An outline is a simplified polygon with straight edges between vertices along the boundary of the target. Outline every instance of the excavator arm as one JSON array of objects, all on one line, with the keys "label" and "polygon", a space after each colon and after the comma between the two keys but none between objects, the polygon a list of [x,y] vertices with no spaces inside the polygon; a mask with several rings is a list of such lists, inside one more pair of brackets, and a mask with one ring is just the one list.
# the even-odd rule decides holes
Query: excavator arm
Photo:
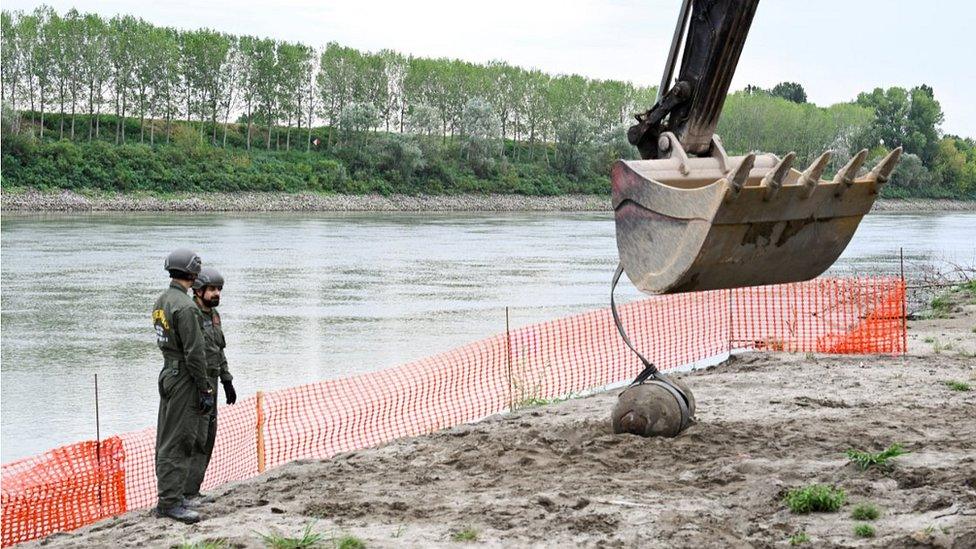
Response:
[{"label": "excavator arm", "polygon": [[[650,436],[675,436],[694,421],[695,401],[688,386],[663,374],[631,343],[619,318],[613,293],[623,271],[641,291],[658,294],[730,288],[806,280],[820,275],[840,256],[899,160],[901,148],[893,150],[869,172],[860,174],[868,153],[867,149],[853,154],[831,179],[823,179],[832,151],[823,152],[803,172],[793,169],[795,152],[780,156],[758,153],[729,157],[714,132],[759,0],[683,0],[655,106],[636,116],[638,123],[630,128],[628,137],[644,160],[616,162],[611,171],[612,197],[620,262],[611,285],[611,312],[624,343],[636,353],[645,368],[621,395],[612,413],[614,431]],[[672,80],[681,44],[684,50],[676,82]]]},{"label": "excavator arm", "polygon": [[[664,131],[674,134],[688,153],[695,155],[708,155],[712,138],[759,0],[683,0],[682,5],[656,103],[647,112],[637,115],[638,123],[629,129],[628,138],[645,159],[660,158],[665,151],[659,151],[659,138]],[[676,83],[671,83],[679,49],[687,27],[687,39],[684,44],[681,67]]]},{"label": "excavator arm", "polygon": [[[806,280],[819,276],[840,256],[899,160],[901,148],[893,150],[868,173],[860,173],[869,152],[827,151],[812,161],[804,171],[793,169],[794,152],[781,157],[766,152],[729,157],[714,132],[759,0],[683,0],[656,104],[639,116],[627,135],[644,160],[616,162],[611,171],[612,198],[621,266],[633,283],[644,292],[657,294],[728,288]],[[821,179],[834,152],[847,156],[846,162],[831,179]],[[676,81],[672,84],[680,47],[683,53]]]}]

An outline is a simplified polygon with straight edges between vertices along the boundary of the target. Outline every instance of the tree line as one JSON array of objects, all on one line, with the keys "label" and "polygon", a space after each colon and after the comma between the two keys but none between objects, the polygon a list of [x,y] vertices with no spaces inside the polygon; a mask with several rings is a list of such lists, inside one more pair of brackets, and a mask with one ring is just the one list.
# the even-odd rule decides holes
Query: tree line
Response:
[{"label": "tree line", "polygon": [[[219,126],[239,120],[248,126],[246,147],[289,148],[298,140],[308,149],[308,131],[319,122],[333,127],[346,123],[371,129],[452,137],[466,135],[465,109],[478,110],[470,101],[480,101],[491,110],[490,130],[506,140],[553,140],[557,125],[578,112],[604,131],[626,120],[632,112],[650,105],[656,90],[608,80],[593,80],[574,75],[554,77],[537,70],[526,70],[500,62],[478,65],[458,60],[416,58],[388,50],[368,54],[330,42],[321,51],[301,43],[227,34],[207,29],[181,30],[156,26],[130,15],[105,18],[72,10],[62,15],[46,6],[29,13],[3,11],[3,100],[14,108],[38,114],[39,131],[44,132],[44,116],[59,114],[58,137],[95,139],[103,132],[96,115],[106,113],[140,119],[139,142],[156,142],[156,124],[145,125],[148,119],[161,120],[165,139],[170,137],[173,120],[199,121],[215,145],[227,143]],[[110,130],[119,144],[135,138],[120,124]],[[255,143],[251,137],[255,126],[264,128],[264,143]],[[77,114],[86,114],[86,127],[78,128]],[[276,135],[280,125],[285,135]]]},{"label": "tree line", "polygon": [[[4,178],[27,173],[9,163],[30,164],[31,156],[68,150],[43,148],[53,140],[160,146],[208,146],[215,149],[315,152],[331,158],[329,181],[381,180],[390,185],[368,184],[361,188],[409,188],[479,189],[475,180],[504,181],[516,192],[558,192],[603,188],[608,167],[616,158],[633,158],[635,151],[625,139],[632,114],[653,105],[657,88],[572,75],[552,75],[499,62],[477,64],[451,59],[417,58],[386,49],[372,54],[330,42],[321,49],[299,43],[223,33],[208,29],[182,30],[157,26],[132,16],[103,17],[71,10],[63,14],[44,6],[27,13],[2,11],[2,97],[4,106]],[[976,194],[976,150],[971,139],[940,135],[943,113],[930,87],[876,89],[849,102],[822,108],[809,103],[800,83],[784,82],[766,90],[752,85],[728,97],[718,130],[733,155],[756,149],[782,154],[795,149],[802,164],[831,148],[837,165],[864,146],[875,156],[902,145],[908,154],[891,186],[911,194],[944,187],[956,194]],[[229,157],[205,168],[216,181],[222,168],[241,160]],[[34,144],[8,142],[11,134],[36,140]],[[285,187],[300,190],[302,169]],[[525,187],[510,182],[519,178],[537,181]],[[34,163],[35,182],[45,170]]]}]

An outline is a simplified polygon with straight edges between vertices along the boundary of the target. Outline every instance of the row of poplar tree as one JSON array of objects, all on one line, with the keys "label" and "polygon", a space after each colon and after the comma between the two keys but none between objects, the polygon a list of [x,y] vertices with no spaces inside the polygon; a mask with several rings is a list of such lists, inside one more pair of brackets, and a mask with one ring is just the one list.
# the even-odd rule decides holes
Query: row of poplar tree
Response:
[{"label": "row of poplar tree", "polygon": [[[561,122],[578,116],[587,119],[596,131],[607,131],[653,103],[655,90],[617,81],[588,79],[577,75],[557,76],[495,62],[479,65],[457,60],[416,58],[385,50],[372,54],[330,43],[320,51],[305,44],[248,36],[237,36],[206,29],[184,30],[156,26],[132,16],[103,17],[71,10],[62,15],[46,6],[29,13],[2,12],[2,91],[5,104],[40,117],[42,133],[45,114],[57,113],[59,137],[100,137],[99,113],[140,120],[139,141],[155,142],[158,125],[144,123],[149,119],[167,122],[158,130],[168,132],[173,120],[200,122],[215,144],[225,143],[227,122],[246,124],[247,146],[272,147],[271,127],[285,128],[285,138],[275,145],[291,148],[293,128],[308,144],[311,127],[321,123],[336,127],[351,125],[354,130],[376,129],[446,137],[476,133],[523,141],[552,140]],[[125,124],[114,124],[115,141],[126,142]],[[251,143],[254,128],[268,128],[258,137],[264,143]],[[84,127],[76,127],[76,115],[86,116]]]},{"label": "row of poplar tree", "polygon": [[[624,136],[632,114],[653,105],[656,88],[572,75],[551,75],[498,62],[475,64],[458,60],[419,58],[385,50],[372,54],[330,43],[320,50],[300,43],[222,33],[207,29],[183,30],[157,26],[132,16],[120,15],[109,19],[72,10],[61,14],[46,6],[28,13],[2,11],[2,92],[4,132],[60,139],[155,143],[173,138],[188,143],[209,141],[215,145],[263,149],[310,149],[314,137],[330,141],[325,149],[340,160],[353,178],[431,177],[442,171],[471,171],[481,179],[500,179],[495,160],[534,161],[541,157],[548,178],[601,179],[614,159],[635,154]],[[826,149],[835,150],[834,163],[843,164],[853,151],[866,146],[876,157],[899,145],[907,152],[890,188],[925,194],[938,187],[958,196],[976,194],[976,145],[971,138],[941,135],[943,113],[931,87],[875,89],[851,102],[822,107],[808,103],[801,84],[785,82],[767,90],[751,86],[728,97],[718,129],[731,153],[758,149],[779,154],[796,151],[800,165],[810,162]],[[5,141],[10,158],[26,165],[36,160]],[[375,166],[377,153],[393,154],[392,166]],[[370,130],[388,131],[388,137],[370,144]],[[449,146],[417,148],[443,139]],[[28,122],[29,132],[20,132],[21,121]],[[505,145],[506,140],[523,143],[515,148]],[[8,117],[8,107],[21,114]]]}]

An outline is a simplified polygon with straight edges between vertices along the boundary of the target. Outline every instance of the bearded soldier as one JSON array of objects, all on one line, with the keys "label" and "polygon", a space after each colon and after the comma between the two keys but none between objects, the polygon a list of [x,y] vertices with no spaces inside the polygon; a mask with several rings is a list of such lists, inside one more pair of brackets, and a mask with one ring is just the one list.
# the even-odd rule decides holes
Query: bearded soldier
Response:
[{"label": "bearded soldier", "polygon": [[[227,360],[224,352],[225,342],[220,316],[216,308],[219,304],[224,278],[215,268],[203,267],[193,284],[194,300],[202,314],[203,320],[202,324],[204,336],[207,362],[207,377],[216,399],[218,378],[223,385],[227,404],[234,404],[237,398]],[[200,495],[200,488],[213,451],[217,427],[217,409],[216,402],[209,415],[205,430],[201,434],[206,441],[201,451],[194,454],[191,458],[190,468],[184,492],[185,501],[192,507],[202,503],[210,502],[211,498]]]},{"label": "bearded soldier", "polygon": [[192,456],[203,451],[206,440],[203,434],[215,403],[214,391],[208,380],[206,355],[201,313],[187,293],[201,269],[202,261],[195,252],[184,249],[173,251],[166,259],[164,265],[171,278],[170,286],[156,300],[152,313],[158,346],[163,354],[164,364],[158,379],[160,402],[158,414],[156,445],[156,471],[158,486],[157,515],[192,524],[200,520],[200,514],[189,508],[183,498]]}]

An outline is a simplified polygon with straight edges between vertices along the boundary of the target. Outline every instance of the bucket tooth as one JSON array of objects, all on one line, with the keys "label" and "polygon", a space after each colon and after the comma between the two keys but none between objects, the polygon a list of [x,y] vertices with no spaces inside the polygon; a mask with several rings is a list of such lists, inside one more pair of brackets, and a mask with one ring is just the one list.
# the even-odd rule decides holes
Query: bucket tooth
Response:
[{"label": "bucket tooth", "polygon": [[827,166],[832,155],[832,151],[826,151],[819,156],[801,175],[796,183],[802,186],[801,195],[802,198],[809,198],[813,193],[821,177]]},{"label": "bucket tooth", "polygon": [[898,147],[885,156],[870,172],[867,177],[871,180],[872,187],[872,191],[876,193],[881,185],[885,184],[896,167],[902,153],[902,147]]},{"label": "bucket tooth", "polygon": [[795,152],[790,152],[782,159],[777,164],[762,180],[761,185],[764,189],[763,201],[768,201],[775,197],[782,185],[785,178],[790,171],[794,162],[796,156]]},{"label": "bucket tooth", "polygon": [[752,152],[741,160],[741,163],[724,178],[728,185],[725,197],[726,202],[732,200],[738,197],[756,161],[756,155]]},{"label": "bucket tooth", "polygon": [[717,160],[718,160],[720,168],[724,171],[728,171],[729,169],[728,162],[729,164],[729,157],[719,136],[716,134],[712,136],[711,156]]},{"label": "bucket tooth", "polygon": [[862,149],[842,168],[838,171],[833,180],[833,183],[839,185],[834,196],[839,197],[848,189],[852,186],[857,173],[866,159],[868,153],[868,149]]}]

